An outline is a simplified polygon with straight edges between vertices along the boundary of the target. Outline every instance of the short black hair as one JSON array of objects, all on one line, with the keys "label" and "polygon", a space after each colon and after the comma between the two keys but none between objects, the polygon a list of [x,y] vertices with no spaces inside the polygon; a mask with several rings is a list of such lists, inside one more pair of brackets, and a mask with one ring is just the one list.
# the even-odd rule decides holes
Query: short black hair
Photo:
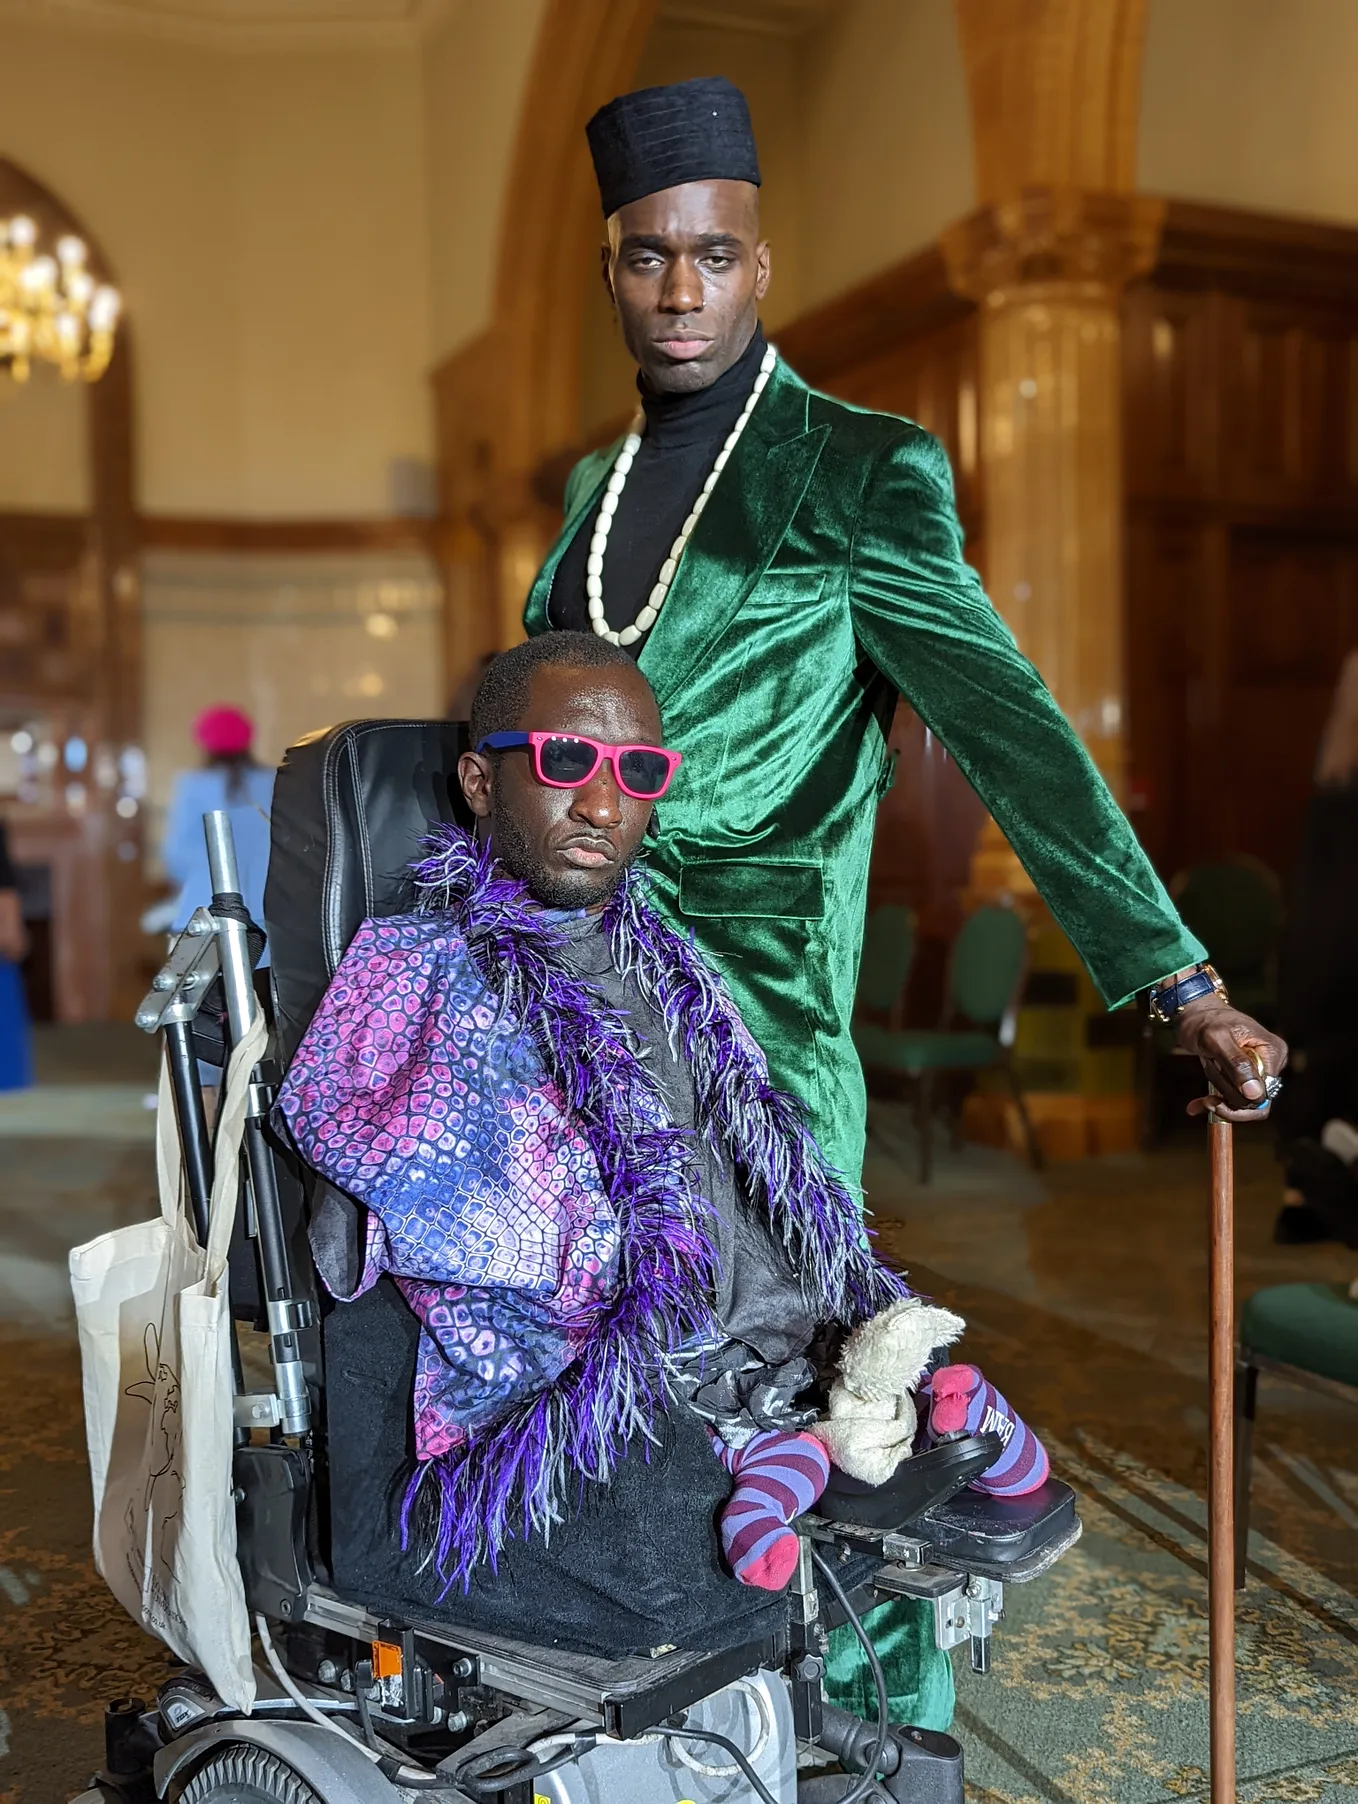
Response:
[{"label": "short black hair", "polygon": [[528,640],[494,657],[480,680],[472,702],[470,720],[470,743],[473,749],[491,734],[517,729],[527,705],[533,673],[543,665],[577,669],[638,668],[634,659],[622,648],[592,633],[552,631]]}]

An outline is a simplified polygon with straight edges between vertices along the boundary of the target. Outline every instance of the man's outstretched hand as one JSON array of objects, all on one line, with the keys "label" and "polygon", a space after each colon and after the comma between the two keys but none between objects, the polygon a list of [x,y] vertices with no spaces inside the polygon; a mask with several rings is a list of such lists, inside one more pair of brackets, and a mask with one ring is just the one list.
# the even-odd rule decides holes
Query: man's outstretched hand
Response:
[{"label": "man's outstretched hand", "polygon": [[1221,1120],[1254,1123],[1268,1117],[1270,1100],[1264,1079],[1279,1076],[1289,1057],[1286,1042],[1216,996],[1206,996],[1189,1003],[1174,1020],[1179,1048],[1200,1058],[1206,1075],[1220,1097],[1196,1097],[1189,1105],[1190,1115],[1213,1110]]}]

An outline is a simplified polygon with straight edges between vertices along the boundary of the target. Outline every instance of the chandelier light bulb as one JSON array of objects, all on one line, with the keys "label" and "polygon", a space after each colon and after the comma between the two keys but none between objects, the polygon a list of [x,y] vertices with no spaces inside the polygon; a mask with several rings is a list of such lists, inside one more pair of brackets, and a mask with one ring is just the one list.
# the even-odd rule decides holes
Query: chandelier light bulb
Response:
[{"label": "chandelier light bulb", "polygon": [[89,319],[92,330],[99,332],[112,331],[121,313],[121,297],[116,289],[108,285],[101,285],[95,291],[89,306]]},{"label": "chandelier light bulb", "polygon": [[59,239],[56,246],[56,255],[63,267],[79,268],[86,262],[87,252],[84,242],[76,236],[68,234]]},{"label": "chandelier light bulb", "polygon": [[29,248],[36,242],[37,232],[36,223],[26,215],[14,216],[9,222],[8,235],[10,243],[19,248]]},{"label": "chandelier light bulb", "polygon": [[66,291],[73,306],[82,311],[87,308],[95,288],[94,280],[84,268],[76,268],[69,272],[66,279]]}]

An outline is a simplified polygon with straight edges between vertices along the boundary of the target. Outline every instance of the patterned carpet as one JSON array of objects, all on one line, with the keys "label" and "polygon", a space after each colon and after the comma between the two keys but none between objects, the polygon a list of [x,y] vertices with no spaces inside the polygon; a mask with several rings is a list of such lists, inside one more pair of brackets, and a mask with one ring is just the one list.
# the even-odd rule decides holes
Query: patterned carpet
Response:
[{"label": "patterned carpet", "polygon": [[[869,1182],[883,1237],[923,1286],[970,1317],[967,1349],[1022,1403],[1080,1496],[1085,1538],[1043,1581],[1009,1591],[989,1677],[975,1678],[958,1659],[958,1734],[966,1746],[972,1804],[1153,1804],[1207,1798],[1200,1265],[1185,1223],[1201,1178],[1190,1154],[1059,1169],[1038,1180],[995,1154],[945,1162],[927,1195],[911,1184],[907,1144],[875,1151]],[[61,1287],[66,1246],[150,1210],[151,1146],[134,1141],[132,1093],[143,1072],[118,1069],[123,1099],[66,1100],[63,1138],[6,1136],[0,1242],[0,1350],[6,1428],[0,1458],[0,1804],[63,1804],[100,1760],[102,1705],[120,1692],[153,1690],[167,1660],[115,1607],[92,1570],[78,1363]],[[1330,1804],[1358,1799],[1358,1465],[1354,1416],[1280,1387],[1263,1394],[1250,1587],[1239,1609],[1240,1804]],[[1328,1249],[1279,1256],[1267,1243],[1276,1187],[1263,1146],[1242,1164],[1241,1262],[1247,1285],[1344,1269],[1354,1258]],[[71,1085],[98,1082],[97,1069],[51,1072]],[[100,1134],[113,1109],[123,1110],[117,1137]]]}]

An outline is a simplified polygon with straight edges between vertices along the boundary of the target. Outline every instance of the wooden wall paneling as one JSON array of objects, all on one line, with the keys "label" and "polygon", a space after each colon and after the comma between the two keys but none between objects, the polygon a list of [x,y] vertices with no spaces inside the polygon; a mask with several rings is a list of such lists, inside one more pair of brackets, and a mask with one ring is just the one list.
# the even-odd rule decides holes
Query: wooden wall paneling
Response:
[{"label": "wooden wall paneling", "polygon": [[1353,503],[1358,497],[1348,453],[1355,407],[1351,379],[1355,315],[1243,298],[1232,301],[1227,316],[1228,403],[1234,408],[1227,477],[1231,499],[1272,507],[1282,504]]},{"label": "wooden wall paneling", "polygon": [[1303,807],[1310,789],[1318,743],[1344,655],[1358,645],[1358,534],[1331,536],[1302,526],[1289,529],[1239,527],[1231,532],[1229,548],[1229,628],[1226,637],[1226,730],[1218,734],[1216,752],[1220,764],[1233,755],[1239,763],[1240,723],[1266,722],[1267,757],[1260,759],[1264,781],[1232,788],[1222,801],[1231,823],[1232,849],[1257,855],[1285,877],[1299,854]]},{"label": "wooden wall paneling", "polygon": [[1206,535],[1199,526],[1165,523],[1151,507],[1130,510],[1127,529],[1127,681],[1129,758],[1127,794],[1129,813],[1149,854],[1163,873],[1170,874],[1191,858],[1202,829],[1203,801],[1199,772],[1210,785],[1215,766],[1204,762],[1208,679],[1206,646],[1211,566]]},{"label": "wooden wall paneling", "polygon": [[1128,499],[1157,496],[1179,501],[1212,493],[1218,481],[1220,435],[1216,379],[1216,297],[1208,293],[1178,292],[1147,281],[1126,290],[1122,311],[1124,469]]}]

